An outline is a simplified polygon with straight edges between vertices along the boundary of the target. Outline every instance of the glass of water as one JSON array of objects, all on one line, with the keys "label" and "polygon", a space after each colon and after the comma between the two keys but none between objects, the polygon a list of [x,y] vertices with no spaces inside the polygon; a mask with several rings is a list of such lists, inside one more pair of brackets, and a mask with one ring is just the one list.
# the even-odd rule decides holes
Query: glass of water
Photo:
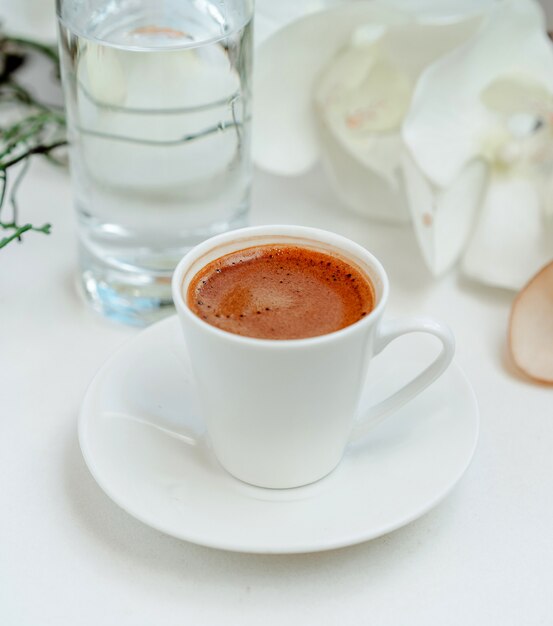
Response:
[{"label": "glass of water", "polygon": [[170,279],[177,262],[189,248],[209,236],[247,224],[251,177],[250,149],[252,30],[253,2],[244,0],[57,0],[61,64],[67,114],[72,185],[78,222],[80,257],[80,281],[84,293],[95,308],[106,315],[129,323],[146,324],[172,310]]}]

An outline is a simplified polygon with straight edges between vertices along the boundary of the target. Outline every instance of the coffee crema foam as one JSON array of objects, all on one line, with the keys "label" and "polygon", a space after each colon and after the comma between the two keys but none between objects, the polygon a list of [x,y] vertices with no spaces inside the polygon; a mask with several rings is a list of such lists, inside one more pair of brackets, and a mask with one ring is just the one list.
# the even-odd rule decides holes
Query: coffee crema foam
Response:
[{"label": "coffee crema foam", "polygon": [[234,334],[263,339],[298,339],[324,335],[344,328],[360,320],[371,312],[375,303],[374,289],[368,277],[356,266],[334,255],[304,246],[268,244],[246,248],[223,256],[209,263],[194,276],[188,287],[186,297],[189,308],[199,317],[211,325]]}]

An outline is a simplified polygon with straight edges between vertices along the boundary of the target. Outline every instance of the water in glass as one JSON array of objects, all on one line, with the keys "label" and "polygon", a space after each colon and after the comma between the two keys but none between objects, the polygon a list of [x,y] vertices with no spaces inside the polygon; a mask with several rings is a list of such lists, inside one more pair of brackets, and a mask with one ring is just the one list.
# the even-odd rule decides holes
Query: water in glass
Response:
[{"label": "water in glass", "polygon": [[73,194],[78,218],[82,288],[90,301],[102,313],[129,322],[146,323],[160,317],[171,304],[170,279],[174,267],[185,251],[206,237],[245,224],[248,212],[251,173],[250,140],[251,8],[248,2],[193,0],[59,0],[58,5],[62,70],[67,112]]}]

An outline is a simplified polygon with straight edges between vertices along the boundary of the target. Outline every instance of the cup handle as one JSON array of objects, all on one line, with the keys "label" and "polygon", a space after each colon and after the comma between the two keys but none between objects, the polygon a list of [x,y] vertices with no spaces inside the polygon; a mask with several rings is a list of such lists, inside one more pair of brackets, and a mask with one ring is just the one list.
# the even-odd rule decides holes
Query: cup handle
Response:
[{"label": "cup handle", "polygon": [[455,351],[455,340],[452,332],[447,325],[428,317],[416,317],[410,318],[385,321],[380,324],[376,333],[373,356],[377,355],[392,341],[403,335],[415,332],[424,332],[436,337],[442,342],[442,349],[434,361],[412,380],[400,389],[382,401],[368,409],[353,428],[350,440],[355,441],[363,437],[367,431],[416,396],[431,384],[444,372],[451,362]]}]

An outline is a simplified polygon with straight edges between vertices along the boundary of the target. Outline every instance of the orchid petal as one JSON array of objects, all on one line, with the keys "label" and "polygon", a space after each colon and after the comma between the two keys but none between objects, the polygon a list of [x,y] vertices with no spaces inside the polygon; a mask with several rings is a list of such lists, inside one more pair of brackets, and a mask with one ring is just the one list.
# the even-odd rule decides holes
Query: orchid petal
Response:
[{"label": "orchid petal", "polygon": [[481,14],[498,3],[498,0],[441,0],[438,2],[435,0],[387,0],[387,5],[412,16],[417,22],[427,24],[444,25]]},{"label": "orchid petal", "polygon": [[357,2],[309,15],[290,24],[271,36],[258,48],[254,79],[253,154],[256,164],[262,168],[277,174],[292,175],[300,174],[313,166],[319,155],[316,127],[313,111],[312,92],[321,71],[347,42],[355,29],[362,24],[369,23],[387,25],[400,23],[406,19],[397,13],[386,9],[375,2]]},{"label": "orchid petal", "polygon": [[341,142],[338,137],[329,131],[325,126],[321,125],[319,137],[322,149],[322,159],[330,183],[336,194],[348,208],[364,216],[391,222],[409,222],[404,190],[400,182],[400,158],[402,151],[400,134],[386,134],[381,138],[377,137],[367,140],[365,148],[365,160],[360,159],[358,154],[352,154],[350,147]]},{"label": "orchid petal", "polygon": [[327,9],[334,5],[340,4],[341,0],[309,0],[309,2],[283,1],[277,2],[273,0],[256,0],[255,5],[255,16],[254,31],[255,43],[259,44],[285,25],[306,15]]},{"label": "orchid petal", "polygon": [[[335,192],[349,208],[363,215],[389,221],[406,221],[408,217],[400,176],[400,159],[403,148],[401,138],[397,131],[410,97],[410,84],[405,74],[380,59],[374,45],[369,44],[366,31],[362,46],[357,38],[357,44],[338,55],[321,76],[315,95],[315,110],[319,123],[319,139],[323,161]],[[359,31],[355,31],[354,37],[359,37]]]},{"label": "orchid petal", "polygon": [[498,5],[487,18],[480,31],[471,41],[430,66],[421,76],[414,95],[412,106],[403,128],[403,137],[415,161],[429,179],[436,185],[447,186],[457,177],[467,163],[489,152],[490,148],[501,143],[501,138],[493,134],[498,132],[495,113],[487,107],[481,98],[482,92],[495,80],[506,75],[523,75],[542,84],[547,90],[553,91],[553,51],[551,42],[547,39],[542,11],[533,0],[507,0]]},{"label": "orchid petal", "polygon": [[407,153],[402,160],[408,200],[417,239],[427,266],[434,276],[442,274],[452,267],[461,254],[471,233],[486,182],[487,168],[484,162],[478,160],[468,164],[455,181],[446,189],[435,188],[424,176]]},{"label": "orchid petal", "polygon": [[420,21],[412,21],[389,30],[383,44],[382,54],[394,65],[401,68],[410,77],[413,82],[417,81],[424,70],[438,59],[467,42],[480,28],[483,18],[483,13],[448,23],[426,23],[422,16],[418,16]]},{"label": "orchid petal", "polygon": [[[383,48],[385,52],[384,65],[392,71],[400,69],[414,81],[429,62],[465,41],[474,31],[482,14],[495,0],[472,0],[467,3],[463,0],[449,0],[444,7],[445,13],[435,7],[430,11],[431,2],[419,0],[414,5],[408,1],[395,6],[388,1],[359,2],[346,4],[306,16],[286,26],[267,39],[257,50],[256,67],[254,78],[253,157],[258,166],[277,174],[290,175],[299,174],[309,169],[316,161],[319,154],[315,121],[313,117],[311,94],[321,72],[346,45],[366,46],[384,38]],[[349,66],[342,76],[346,81],[353,70]],[[430,26],[424,20],[442,24]],[[419,3],[423,9],[421,14],[416,10]]]},{"label": "orchid petal", "polygon": [[553,257],[553,239],[551,231],[547,226],[542,205],[542,200],[536,181],[530,178],[519,176],[507,176],[496,174],[491,179],[476,229],[462,262],[462,269],[466,275],[481,282],[500,287],[516,290],[520,289],[536,271]]},{"label": "orchid petal", "polygon": [[543,107],[543,104],[551,101],[551,94],[540,82],[530,79],[527,75],[503,77],[496,79],[483,89],[481,96],[482,102],[490,109],[507,116],[528,111],[538,110]]},{"label": "orchid petal", "polygon": [[479,20],[470,19],[463,22],[436,27],[416,24],[388,26],[366,24],[356,29],[351,35],[349,45],[340,51],[321,73],[314,92],[315,109],[320,125],[319,136],[323,160],[335,189],[347,206],[364,215],[388,221],[406,221],[409,215],[405,202],[405,195],[401,190],[401,158],[403,146],[399,130],[410,104],[412,86],[421,70],[430,60],[464,41],[478,26]]},{"label": "orchid petal", "polygon": [[352,139],[370,137],[372,133],[379,133],[398,130],[408,109],[411,95],[411,83],[405,72],[379,55],[377,46],[347,48],[326,68],[316,88],[315,100],[320,117],[336,134]]}]

